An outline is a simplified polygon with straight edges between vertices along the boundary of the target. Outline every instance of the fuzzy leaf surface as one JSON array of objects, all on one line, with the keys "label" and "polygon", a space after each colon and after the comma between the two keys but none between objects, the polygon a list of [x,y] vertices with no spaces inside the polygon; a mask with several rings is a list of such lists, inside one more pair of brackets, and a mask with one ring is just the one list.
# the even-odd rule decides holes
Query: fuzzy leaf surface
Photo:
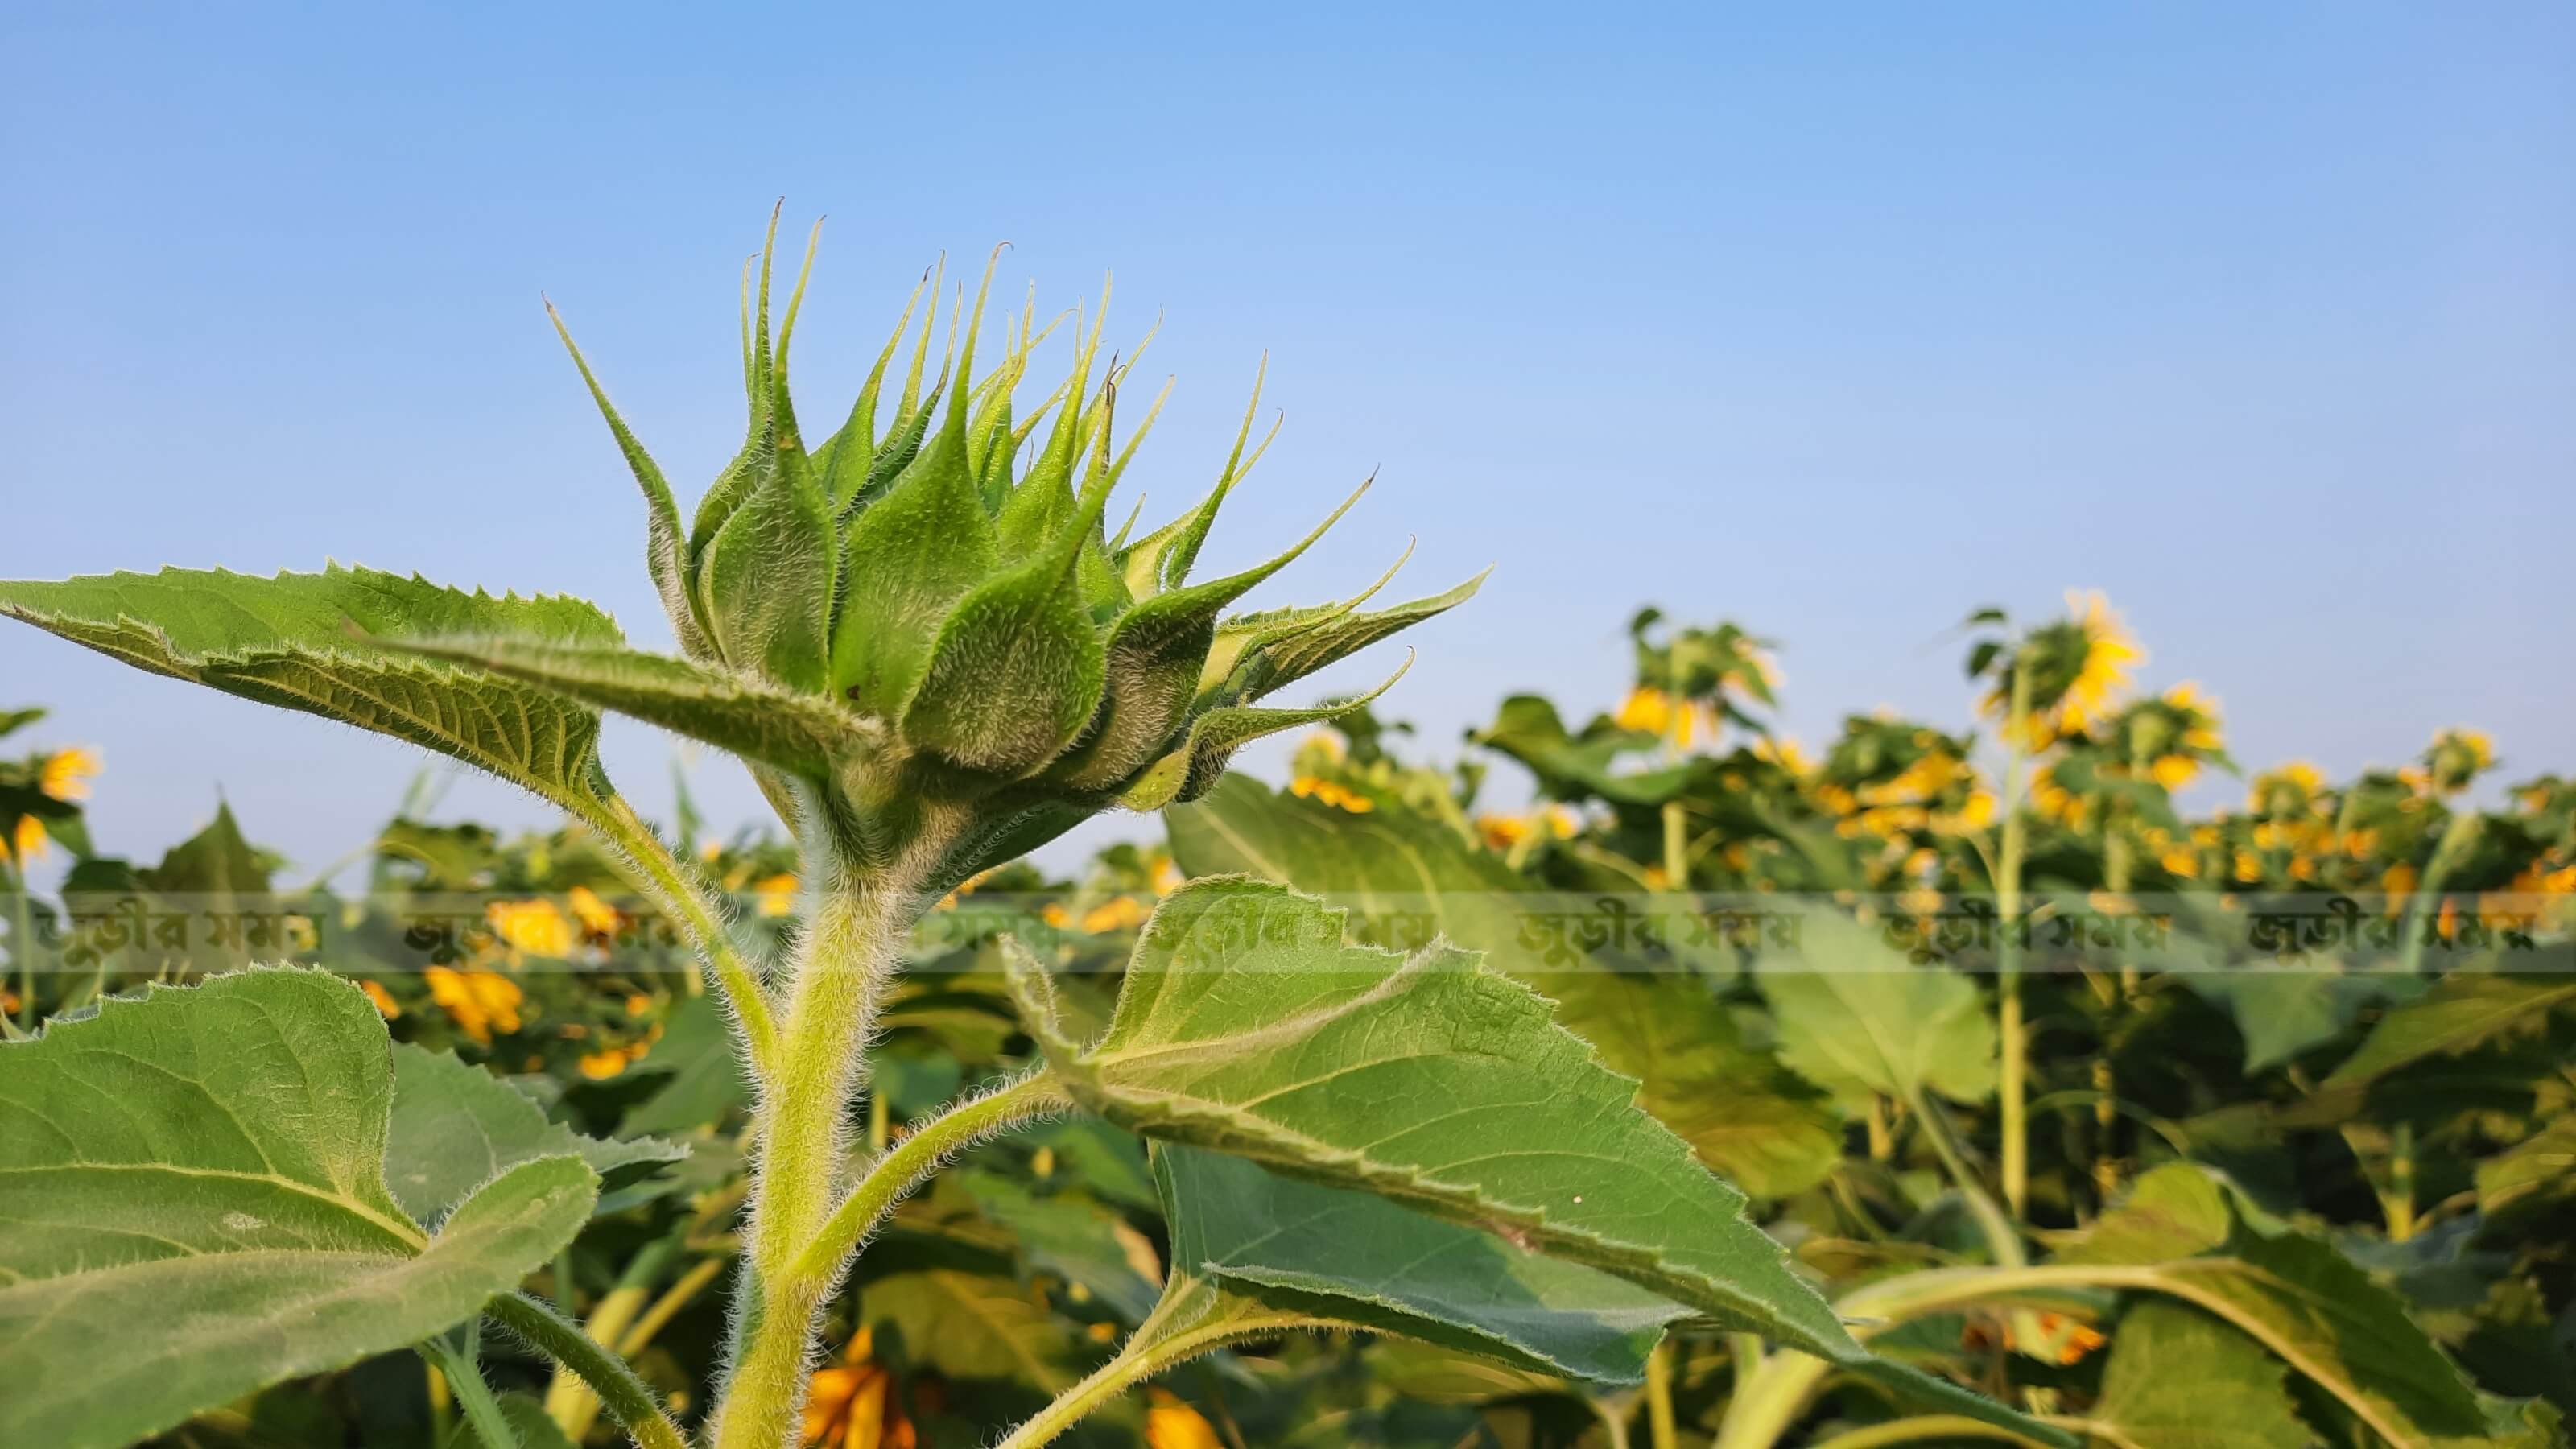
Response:
[{"label": "fuzzy leaf surface", "polygon": [[275,1381],[331,1369],[423,1339],[471,1316],[567,1244],[591,1211],[597,1179],[577,1156],[524,1160],[463,1199],[432,1237],[406,1214],[383,1176],[394,1088],[385,1027],[362,992],[325,972],[256,970],[106,1003],[95,1017],[54,1023],[36,1040],[0,1047],[0,1354],[13,1368],[12,1390],[0,1403],[0,1442],[113,1449]]},{"label": "fuzzy leaf surface", "polygon": [[620,644],[617,627],[594,606],[574,599],[499,597],[444,588],[415,578],[335,565],[323,572],[261,578],[218,570],[89,576],[58,582],[0,582],[0,611],[139,667],[280,707],[299,710],[377,731],[473,764],[558,802],[586,799],[597,789],[597,714],[575,701],[492,675],[389,650],[379,639],[439,635],[503,636],[596,646]]},{"label": "fuzzy leaf surface", "polygon": [[1167,1144],[1154,1154],[1178,1269],[1293,1309],[1513,1363],[1531,1370],[1603,1383],[1634,1383],[1644,1376],[1646,1357],[1670,1323],[1691,1311],[1615,1277],[1515,1247],[1501,1238],[1408,1210],[1374,1195],[1280,1176],[1240,1158]]},{"label": "fuzzy leaf surface", "polygon": [[1620,969],[1624,963],[1593,955],[1552,966],[1524,945],[1522,909],[1513,898],[1527,888],[1503,863],[1470,847],[1452,830],[1384,795],[1364,814],[1271,789],[1247,777],[1229,774],[1201,800],[1165,811],[1175,861],[1186,875],[1253,874],[1375,914],[1382,911],[1422,914],[1453,942],[1484,952],[1487,963],[1555,1000],[1558,1022],[1594,1045],[1611,1070],[1637,1078],[1639,1105],[1682,1137],[1708,1166],[1758,1196],[1784,1196],[1812,1186],[1830,1172],[1842,1148],[1841,1124],[1821,1095],[1753,1043],[1697,975]]},{"label": "fuzzy leaf surface", "polygon": [[403,646],[421,654],[473,667],[599,708],[613,710],[756,761],[811,778],[828,775],[835,755],[864,745],[874,738],[861,718],[825,695],[790,692],[757,678],[654,653],[614,647],[564,645],[513,639],[424,640]]},{"label": "fuzzy leaf surface", "polygon": [[2284,1386],[2285,1368],[2242,1333],[2206,1313],[2161,1299],[2133,1306],[2119,1321],[2099,1400],[2089,1414],[2092,1433],[2126,1449],[2302,1449],[2312,1441]]},{"label": "fuzzy leaf surface", "polygon": [[1792,1068],[1851,1104],[1865,1104],[1872,1092],[1912,1100],[1926,1090],[1961,1101],[1978,1102],[1992,1091],[1998,1036],[1972,982],[1957,973],[1911,966],[1868,928],[1827,912],[1806,912],[1801,919],[1801,945],[1796,955],[1770,955],[1761,961],[1760,987],[1776,1009],[1783,1057]]},{"label": "fuzzy leaf surface", "polygon": [[606,1190],[630,1183],[688,1155],[684,1146],[654,1138],[600,1139],[586,1136],[547,1118],[535,1102],[509,1084],[452,1054],[405,1043],[393,1047],[394,1097],[385,1159],[387,1183],[406,1212],[417,1221],[434,1223],[482,1184],[529,1160],[573,1155],[588,1163]]},{"label": "fuzzy leaf surface", "polygon": [[1016,953],[1015,982],[1055,1065],[1079,1100],[1121,1125],[1157,1138],[1242,1155],[1282,1173],[1378,1194],[1451,1221],[1507,1232],[1556,1255],[1599,1267],[1735,1325],[1848,1360],[1859,1353],[1823,1301],[1789,1271],[1784,1252],[1743,1217],[1744,1197],[1691,1158],[1685,1145],[1633,1105],[1634,1083],[1603,1068],[1585,1044],[1551,1020],[1547,1001],[1454,948],[1438,946],[1408,956],[1344,943],[1344,915],[1277,885],[1221,877],[1193,883],[1166,899],[1142,934],[1108,1034],[1087,1049],[1063,1040],[1044,1011],[1035,962]]}]

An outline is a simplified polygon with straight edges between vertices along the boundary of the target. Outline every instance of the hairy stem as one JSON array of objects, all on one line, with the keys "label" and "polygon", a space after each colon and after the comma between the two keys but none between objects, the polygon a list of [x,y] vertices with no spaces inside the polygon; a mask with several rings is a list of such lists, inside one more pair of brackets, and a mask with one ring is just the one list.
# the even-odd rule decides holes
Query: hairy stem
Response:
[{"label": "hairy stem", "polygon": [[776,1062],[755,1117],[756,1146],[725,1380],[712,1438],[719,1449],[791,1449],[798,1443],[819,1314],[846,1265],[846,1253],[808,1262],[806,1250],[832,1215],[847,1159],[850,1112],[882,994],[896,971],[902,940],[928,904],[920,887],[954,842],[960,819],[954,811],[927,810],[894,857],[861,860],[817,801],[804,801],[801,847],[808,900],[805,926],[792,952]]},{"label": "hairy stem", "polygon": [[654,833],[621,797],[611,797],[596,809],[583,812],[586,820],[624,854],[657,904],[678,918],[740,1023],[756,1077],[766,1084],[777,1067],[776,1029],[768,1001],[749,966],[735,946],[715,910]]},{"label": "hairy stem", "polygon": [[798,1276],[836,1277],[842,1265],[890,1211],[950,1157],[990,1136],[1071,1105],[1070,1096],[1041,1069],[988,1094],[957,1103],[912,1133],[874,1164],[797,1257],[793,1270]]},{"label": "hairy stem", "polygon": [[663,1410],[651,1390],[628,1365],[550,1307],[523,1294],[507,1294],[493,1300],[484,1312],[586,1380],[612,1415],[642,1449],[688,1449],[686,1438]]},{"label": "hairy stem", "polygon": [[1298,1329],[1331,1326],[1325,1322],[1222,1296],[1209,1286],[1176,1272],[1157,1306],[1112,1360],[1059,1396],[1042,1411],[1013,1430],[994,1449],[1035,1449],[1052,1441],[1132,1387],[1186,1361],[1234,1343]]},{"label": "hairy stem", "polygon": [[[645,1248],[631,1260],[610,1292],[601,1298],[583,1324],[584,1331],[599,1344],[615,1347],[660,1275],[681,1246],[676,1238],[666,1238]],[[572,1371],[559,1365],[546,1391],[543,1403],[549,1417],[577,1443],[595,1419],[599,1406],[597,1397]]]},{"label": "hairy stem", "polygon": [[748,1202],[730,1372],[715,1427],[719,1449],[775,1449],[793,1443],[809,1375],[814,1321],[836,1280],[838,1263],[823,1272],[806,1269],[798,1260],[829,1217],[847,1151],[847,1117],[882,983],[891,974],[900,933],[910,923],[909,891],[808,857],[808,869],[828,872],[796,947],[779,1056],[759,1110],[757,1155]]},{"label": "hairy stem", "polygon": [[469,1325],[463,1344],[441,1334],[418,1345],[416,1351],[441,1375],[483,1449],[519,1449],[519,1443],[487,1381],[483,1378],[475,1348],[478,1325]]}]

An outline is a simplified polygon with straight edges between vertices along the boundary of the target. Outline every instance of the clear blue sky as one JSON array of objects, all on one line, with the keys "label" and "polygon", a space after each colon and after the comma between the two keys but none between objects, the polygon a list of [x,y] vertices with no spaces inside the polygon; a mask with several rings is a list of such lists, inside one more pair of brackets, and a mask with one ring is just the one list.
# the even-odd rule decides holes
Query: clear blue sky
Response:
[{"label": "clear blue sky", "polygon": [[[2149,683],[2195,677],[2219,694],[2249,764],[2303,752],[2336,771],[2413,754],[2437,725],[2484,724],[2514,767],[2576,766],[2568,581],[2576,521],[2576,11],[2561,3],[1778,7],[1711,17],[1699,7],[1020,7],[96,6],[17,2],[0,22],[0,578],[176,564],[314,568],[330,556],[472,585],[577,591],[660,643],[632,490],[538,310],[548,291],[675,477],[707,478],[739,438],[733,282],[772,200],[832,217],[798,355],[810,408],[838,408],[921,266],[1013,240],[1004,279],[1065,304],[1115,268],[1124,336],[1167,314],[1147,372],[1182,380],[1139,477],[1157,513],[1205,486],[1263,348],[1288,432],[1219,535],[1215,563],[1251,558],[1378,468],[1378,490],[1268,598],[1317,598],[1354,587],[1420,534],[1409,580],[1425,591],[1498,562],[1472,610],[1417,632],[1424,657],[1394,704],[1444,749],[1508,689],[1544,688],[1579,713],[1616,699],[1624,617],[1641,600],[1779,636],[1796,732],[1818,741],[1843,711],[1882,704],[1962,723],[1968,702],[1944,628],[1979,603],[2047,610],[2068,585],[2105,588],[2152,650]],[[231,798],[256,834],[317,865],[364,836],[421,758],[378,740],[155,680],[16,626],[0,631],[0,702],[55,706],[44,741],[105,746],[96,821],[104,843],[148,856]],[[666,808],[667,741],[621,729],[610,758],[649,812]],[[719,817],[751,819],[752,793],[714,765],[698,772]],[[500,786],[454,793],[450,810],[534,821]]]}]

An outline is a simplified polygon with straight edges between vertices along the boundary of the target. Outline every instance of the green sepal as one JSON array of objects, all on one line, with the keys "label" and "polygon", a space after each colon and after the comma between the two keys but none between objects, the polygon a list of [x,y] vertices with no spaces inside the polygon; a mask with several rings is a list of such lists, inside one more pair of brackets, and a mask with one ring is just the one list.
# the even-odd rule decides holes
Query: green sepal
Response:
[{"label": "green sepal", "polygon": [[1200,673],[1198,694],[1206,699],[1229,678],[1246,654],[1261,646],[1286,640],[1349,614],[1380,592],[1410,559],[1416,542],[1410,539],[1398,559],[1365,590],[1345,600],[1318,605],[1289,606],[1221,619]]},{"label": "green sepal", "polygon": [[773,438],[753,455],[750,472],[755,481],[744,501],[720,529],[705,555],[700,584],[722,657],[792,689],[821,693],[827,686],[832,597],[839,569],[832,519],[809,464],[790,433]]},{"label": "green sepal", "polygon": [[830,687],[870,713],[893,718],[914,691],[927,665],[942,622],[998,564],[998,548],[966,462],[963,428],[943,428],[929,446],[848,529],[844,553],[849,579],[833,635]]},{"label": "green sepal", "polygon": [[1219,615],[1228,605],[1296,559],[1326,533],[1369,489],[1366,481],[1313,531],[1269,561],[1225,578],[1156,595],[1121,615],[1106,642],[1106,689],[1099,719],[1086,741],[1050,771],[1050,776],[1079,789],[1108,790],[1151,761],[1186,717],[1205,658],[1214,641]]},{"label": "green sepal", "polygon": [[[782,322],[774,361],[763,344],[755,353],[764,399],[754,418],[752,440],[736,475],[743,483],[740,502],[718,527],[698,565],[698,595],[704,602],[718,651],[729,664],[757,671],[787,688],[820,693],[827,683],[833,593],[838,579],[838,540],[832,512],[797,428],[789,390],[789,348],[815,251],[811,240]],[[764,254],[762,327],[766,325],[767,258]]]},{"label": "green sepal", "polygon": [[1228,458],[1212,491],[1197,507],[1135,543],[1117,561],[1132,595],[1141,599],[1181,586],[1223,503],[1230,491],[1246,477],[1278,435],[1277,423],[1247,459],[1245,450],[1258,410],[1267,368],[1266,353],[1257,371],[1254,388]]},{"label": "green sepal", "polygon": [[1183,743],[1150,766],[1118,796],[1123,806],[1140,811],[1157,810],[1171,803],[1192,801],[1213,787],[1237,749],[1253,740],[1289,729],[1326,722],[1370,703],[1391,688],[1410,667],[1413,658],[1409,653],[1405,665],[1363,696],[1300,710],[1223,705],[1195,718]]},{"label": "green sepal", "polygon": [[1215,696],[1228,702],[1257,699],[1354,654],[1394,634],[1448,610],[1472,597],[1491,572],[1490,568],[1448,591],[1369,613],[1323,619],[1305,628],[1247,649]]},{"label": "green sepal", "polygon": [[931,276],[927,269],[906,302],[901,318],[874,362],[844,424],[815,453],[816,470],[825,493],[836,510],[849,506],[861,493],[861,484],[871,473],[878,454],[875,425],[876,411],[886,370],[910,327],[911,319]]},{"label": "green sepal", "polygon": [[[710,486],[694,514],[689,539],[688,567],[692,582],[700,582],[707,553],[725,523],[741,505],[753,485],[754,460],[769,429],[770,363],[769,295],[776,228],[782,205],[774,208],[762,250],[745,267],[742,300],[742,325],[744,377],[749,418],[744,446]],[[752,283],[752,266],[758,269],[756,313]],[[714,602],[705,600],[712,620]]]},{"label": "green sepal", "polygon": [[647,508],[647,566],[684,653],[695,660],[713,657],[713,646],[706,628],[703,602],[692,593],[686,557],[687,544],[672,491],[664,474],[616,410],[569,333],[566,324],[549,299],[545,308],[643,493]]},{"label": "green sepal", "polygon": [[1092,717],[1105,687],[1105,651],[1074,578],[1075,550],[1060,548],[974,588],[941,625],[920,683],[900,715],[906,740],[959,766],[1013,777],[1034,770],[1065,750]]}]

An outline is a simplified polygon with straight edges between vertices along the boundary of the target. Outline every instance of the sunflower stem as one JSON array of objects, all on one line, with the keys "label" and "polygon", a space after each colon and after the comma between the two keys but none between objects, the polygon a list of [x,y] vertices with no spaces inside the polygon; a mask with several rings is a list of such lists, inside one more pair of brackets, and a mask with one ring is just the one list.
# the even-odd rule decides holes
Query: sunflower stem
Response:
[{"label": "sunflower stem", "polygon": [[2015,660],[2005,727],[2007,767],[1996,904],[2002,932],[1998,949],[1999,985],[2001,1179],[2006,1205],[2015,1219],[2026,1216],[2028,1195],[2027,1093],[2028,1043],[2021,989],[2020,921],[2021,875],[2025,847],[2024,796],[2029,755],[2026,738],[2030,726],[2033,670],[2029,658]]}]

